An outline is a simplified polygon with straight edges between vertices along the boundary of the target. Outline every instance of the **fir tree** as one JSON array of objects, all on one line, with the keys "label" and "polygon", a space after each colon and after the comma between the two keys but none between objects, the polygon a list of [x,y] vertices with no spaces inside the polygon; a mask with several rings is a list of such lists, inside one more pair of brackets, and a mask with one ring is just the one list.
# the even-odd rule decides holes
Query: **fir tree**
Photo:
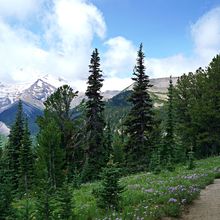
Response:
[{"label": "fir tree", "polygon": [[24,198],[21,200],[16,202],[18,203],[14,209],[14,214],[13,219],[20,220],[31,220],[36,219],[34,215],[36,211],[36,208],[34,203],[29,194],[25,194]]},{"label": "fir tree", "polygon": [[24,129],[23,137],[22,137],[20,153],[19,158],[19,169],[20,167],[19,173],[20,177],[19,184],[19,188],[20,192],[26,193],[26,195],[31,188],[33,182],[34,162],[32,148],[31,149],[32,143],[28,126],[28,122],[26,118]]},{"label": "fir tree", "polygon": [[149,78],[145,73],[144,58],[144,54],[142,50],[142,43],[138,52],[137,63],[134,70],[134,77],[132,78],[135,82],[133,88],[132,93],[129,99],[132,105],[131,109],[127,117],[125,122],[126,130],[125,130],[128,135],[129,139],[124,149],[125,153],[126,167],[128,167],[131,172],[137,171],[141,171],[146,169],[149,163],[150,149],[151,145],[150,140],[151,133],[153,125],[152,100],[151,100],[148,89],[151,87],[149,80]]},{"label": "fir tree", "polygon": [[102,100],[103,96],[101,96],[100,91],[103,84],[102,73],[100,69],[100,59],[97,48],[95,49],[92,54],[90,63],[89,68],[90,75],[88,79],[88,86],[86,91],[86,95],[88,98],[86,105],[86,126],[87,140],[85,152],[86,154],[86,161],[84,165],[83,177],[84,181],[92,180],[98,177],[98,175],[105,163],[105,159],[106,153],[105,155],[104,136],[104,129],[105,125],[104,118],[104,103]]},{"label": "fir tree", "polygon": [[220,140],[219,136],[220,130],[220,113],[219,115],[220,104],[220,53],[213,58],[206,71],[207,77],[205,95],[206,93],[206,100],[204,104],[199,108],[203,110],[203,112],[202,117],[200,121],[200,125],[206,128],[201,132],[200,137],[201,153],[201,154],[206,156],[217,155],[220,153]]},{"label": "fir tree", "polygon": [[36,165],[38,174],[40,180],[43,179],[47,180],[50,184],[51,189],[56,189],[57,187],[62,186],[62,184],[64,180],[64,172],[63,168],[64,160],[64,150],[61,146],[61,134],[59,128],[54,120],[49,113],[45,113],[44,117],[42,117],[38,119],[38,123],[40,127],[40,130],[37,139],[37,146],[36,150],[37,156],[37,161]]},{"label": "fir tree", "polygon": [[173,99],[173,85],[172,78],[170,75],[170,79],[168,91],[168,100],[167,113],[167,117],[166,124],[164,141],[162,153],[162,162],[164,163],[163,165],[167,166],[168,169],[172,170],[173,164],[175,161],[175,149],[174,130],[174,118]]},{"label": "fir tree", "polygon": [[123,149],[124,145],[123,134],[119,134],[119,132],[115,132],[113,138],[113,144],[112,142],[113,147],[113,151],[114,161],[119,164],[120,168],[123,164],[124,158],[124,153]]},{"label": "fir tree", "polygon": [[7,146],[7,150],[8,170],[10,174],[12,183],[13,185],[13,191],[15,192],[17,191],[19,186],[20,172],[20,165],[19,161],[21,148],[22,144],[22,141],[24,133],[24,126],[23,111],[21,99],[18,104],[18,109],[15,121],[11,129],[9,136],[9,142]]},{"label": "fir tree", "polygon": [[58,213],[60,219],[67,220],[71,220],[75,219],[73,211],[73,206],[72,193],[69,185],[68,184],[67,180],[66,180],[61,188],[59,189],[57,197],[58,205],[57,209],[59,210]]},{"label": "fir tree", "polygon": [[53,214],[52,216],[53,209],[51,201],[53,196],[53,189],[49,180],[50,179],[44,180],[46,179],[41,179],[39,185],[38,183],[38,188],[36,198],[36,213],[37,211],[36,219],[39,220],[43,220],[41,219],[48,220],[52,220],[53,218]]},{"label": "fir tree", "polygon": [[107,167],[103,168],[101,175],[101,187],[95,194],[97,198],[97,203],[99,207],[108,210],[108,209],[112,209],[117,211],[120,209],[121,193],[125,191],[125,187],[121,185],[120,186],[119,180],[121,175],[121,171],[113,161],[112,155],[107,165]]}]

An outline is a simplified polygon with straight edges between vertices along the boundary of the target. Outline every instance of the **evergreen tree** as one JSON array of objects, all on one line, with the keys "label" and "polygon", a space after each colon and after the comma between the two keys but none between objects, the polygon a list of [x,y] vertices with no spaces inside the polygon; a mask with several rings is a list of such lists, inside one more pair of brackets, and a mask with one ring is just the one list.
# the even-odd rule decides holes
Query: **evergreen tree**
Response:
[{"label": "evergreen tree", "polygon": [[20,220],[29,220],[36,219],[34,213],[35,215],[36,210],[35,210],[36,208],[33,202],[33,200],[31,200],[31,198],[29,194],[26,194],[22,200],[17,201],[16,207],[14,207],[14,214],[13,219]]},{"label": "evergreen tree", "polygon": [[[173,98],[173,103],[174,107],[175,115],[176,132],[180,140],[180,145],[182,146],[182,150],[180,151],[185,152],[184,153],[189,151],[191,147],[196,145],[196,133],[191,112],[191,109],[188,107],[193,105],[193,97],[194,93],[193,88],[195,88],[195,84],[194,86],[193,81],[194,76],[192,72],[187,75],[185,74],[178,78],[177,83],[174,89]],[[186,154],[185,157],[186,159]]]},{"label": "evergreen tree", "polygon": [[213,58],[206,71],[207,77],[207,79],[205,87],[205,98],[206,98],[205,102],[202,107],[203,111],[202,117],[200,123],[200,125],[204,128],[201,130],[200,128],[200,138],[199,143],[201,147],[201,151],[200,149],[201,154],[207,156],[216,155],[220,153],[220,140],[219,136],[220,130],[220,113],[219,115],[220,104],[220,53]]},{"label": "evergreen tree", "polygon": [[42,220],[42,219],[46,220],[50,220],[54,219],[53,216],[52,211],[53,213],[53,209],[51,201],[53,196],[53,189],[49,180],[50,179],[44,180],[46,179],[41,179],[39,184],[38,187],[36,198],[36,213],[37,211],[36,218],[38,220]]},{"label": "evergreen tree", "polygon": [[75,138],[75,134],[76,130],[73,122],[73,118],[72,116],[73,112],[71,109],[71,103],[74,98],[78,95],[78,91],[76,92],[75,93],[71,87],[67,85],[62,85],[64,86],[59,87],[56,92],[51,95],[45,102],[45,111],[50,113],[54,119],[60,131],[61,137],[61,145],[65,152],[65,161],[64,165],[65,169],[68,173],[68,177],[69,176],[71,175],[71,171],[74,161],[73,162],[73,157],[74,151],[73,153]]},{"label": "evergreen tree", "polygon": [[72,193],[67,181],[65,181],[62,187],[59,189],[57,197],[58,207],[57,207],[59,218],[60,219],[67,220],[71,220],[75,219],[75,217],[73,211],[73,206]]},{"label": "evergreen tree", "polygon": [[19,158],[19,169],[20,167],[19,173],[20,177],[19,184],[19,190],[21,194],[22,192],[27,194],[28,192],[31,188],[33,182],[34,164],[33,154],[31,146],[32,146],[32,143],[28,126],[28,122],[26,118],[24,129],[23,137],[22,137],[20,153]]},{"label": "evergreen tree", "polygon": [[105,125],[104,118],[104,103],[102,100],[103,96],[99,93],[103,84],[102,73],[100,69],[100,59],[99,54],[97,49],[95,49],[92,54],[90,63],[89,68],[90,75],[88,79],[88,86],[86,92],[86,96],[88,97],[88,101],[86,103],[86,126],[87,140],[85,152],[86,154],[86,161],[84,165],[83,178],[84,181],[90,181],[97,178],[99,173],[100,173],[101,169],[105,164],[106,156],[105,150],[104,137],[104,129]]},{"label": "evergreen tree", "polygon": [[107,210],[110,209],[117,210],[117,212],[120,208],[121,192],[125,191],[125,187],[121,185],[120,185],[119,181],[121,174],[120,168],[117,167],[117,164],[114,163],[112,157],[110,157],[110,161],[108,162],[107,167],[103,168],[101,175],[101,187],[95,194],[97,197],[97,203],[99,207]]},{"label": "evergreen tree", "polygon": [[126,132],[129,136],[129,140],[124,149],[125,153],[126,166],[130,169],[131,172],[145,170],[149,164],[150,148],[151,147],[150,138],[153,125],[152,101],[150,97],[148,89],[151,87],[149,80],[149,78],[145,73],[144,59],[144,55],[143,50],[142,43],[138,52],[137,63],[134,70],[134,77],[132,78],[135,82],[133,88],[132,93],[129,99],[132,105],[131,109],[128,115],[125,123],[126,127]]},{"label": "evergreen tree", "polygon": [[6,150],[2,150],[2,154],[0,158],[0,219],[5,219],[10,216],[12,215],[13,211],[12,206],[11,204],[13,199],[12,190],[13,189],[12,186],[11,176],[8,169],[8,161],[6,157]]},{"label": "evergreen tree", "polygon": [[175,150],[174,130],[174,118],[173,99],[173,87],[172,78],[170,75],[170,81],[168,91],[168,97],[167,116],[165,134],[163,148],[162,153],[162,157],[164,158],[160,158],[164,161],[161,161],[165,164],[162,164],[168,167],[166,168],[172,169],[173,165],[175,161],[176,151],[175,153],[176,148]]},{"label": "evergreen tree", "polygon": [[39,176],[39,180],[43,179],[47,180],[50,184],[51,189],[56,189],[57,187],[62,186],[62,184],[64,180],[64,172],[63,168],[64,160],[64,150],[61,146],[61,133],[57,124],[54,120],[54,119],[50,114],[46,112],[44,116],[38,119],[38,122],[40,129],[37,139],[37,145],[36,149],[37,157],[37,165],[36,163],[37,171]]},{"label": "evergreen tree", "polygon": [[[105,134],[104,132],[105,138],[104,136],[105,140],[105,155],[106,153],[105,157],[106,159],[110,157],[110,153],[111,155],[113,151],[112,144],[113,140],[111,127],[109,119],[108,121],[105,128]],[[107,161],[106,162],[107,164]]]},{"label": "evergreen tree", "polygon": [[118,132],[115,132],[113,138],[113,144],[112,142],[113,148],[113,153],[114,161],[118,164],[119,164],[120,168],[123,164],[124,160],[124,153],[123,149],[124,145],[123,134],[119,134]]},{"label": "evergreen tree", "polygon": [[7,148],[7,162],[9,167],[8,168],[9,173],[13,186],[13,192],[17,192],[19,186],[20,174],[20,162],[19,164],[20,153],[22,145],[22,141],[24,133],[24,123],[23,114],[22,103],[20,99],[18,106],[18,109],[15,121],[12,127],[10,132],[9,137]]}]

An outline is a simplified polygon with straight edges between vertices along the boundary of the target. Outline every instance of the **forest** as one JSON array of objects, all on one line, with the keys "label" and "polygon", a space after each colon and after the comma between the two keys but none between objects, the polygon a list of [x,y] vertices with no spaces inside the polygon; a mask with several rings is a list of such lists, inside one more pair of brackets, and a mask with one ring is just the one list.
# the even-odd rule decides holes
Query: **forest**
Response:
[{"label": "forest", "polygon": [[158,107],[154,107],[154,98],[148,90],[151,88],[142,43],[137,53],[137,58],[132,77],[133,82],[132,91],[123,91],[114,105],[103,100],[101,93],[104,79],[98,49],[93,51],[89,65],[89,75],[87,83],[86,98],[76,108],[71,109],[71,101],[78,96],[78,91],[74,91],[69,85],[64,85],[58,88],[44,103],[44,114],[37,119],[39,131],[35,138],[31,136],[27,119],[23,113],[21,100],[19,106],[16,117],[7,140],[0,138],[0,220],[59,219],[69,220],[78,219],[159,219],[165,216],[179,216],[184,205],[189,204],[199,195],[200,190],[220,176],[219,162],[220,142],[220,55],[216,55],[205,69],[199,68],[194,72],[186,73],[179,77],[174,87],[171,75],[166,99],[164,104]]}]

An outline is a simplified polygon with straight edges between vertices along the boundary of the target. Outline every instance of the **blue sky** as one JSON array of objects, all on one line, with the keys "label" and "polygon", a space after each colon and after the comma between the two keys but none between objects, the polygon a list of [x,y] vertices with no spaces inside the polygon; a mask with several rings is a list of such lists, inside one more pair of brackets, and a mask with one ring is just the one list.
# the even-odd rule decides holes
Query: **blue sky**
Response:
[{"label": "blue sky", "polygon": [[104,89],[123,89],[131,83],[132,72],[136,57],[136,51],[141,41],[144,45],[146,57],[147,74],[151,77],[166,77],[170,75],[178,76],[186,72],[194,71],[200,66],[205,67],[220,50],[220,0],[118,0],[15,0],[0,0],[0,60],[3,60],[0,70],[0,81],[16,82],[31,81],[42,75],[49,74],[55,77],[62,77],[66,79],[78,90],[84,90],[86,86],[86,80],[88,76],[88,66],[92,50],[97,46],[100,52],[102,68],[105,76]]},{"label": "blue sky", "polygon": [[208,11],[220,5],[220,0],[92,0],[91,2],[95,4],[102,12],[104,15],[106,23],[108,27],[107,33],[109,38],[119,35],[121,35],[133,41],[136,46],[143,41],[146,53],[147,55],[154,57],[160,57],[169,56],[181,52],[187,55],[191,54],[193,46],[190,30],[190,26],[194,23],[204,14]]}]

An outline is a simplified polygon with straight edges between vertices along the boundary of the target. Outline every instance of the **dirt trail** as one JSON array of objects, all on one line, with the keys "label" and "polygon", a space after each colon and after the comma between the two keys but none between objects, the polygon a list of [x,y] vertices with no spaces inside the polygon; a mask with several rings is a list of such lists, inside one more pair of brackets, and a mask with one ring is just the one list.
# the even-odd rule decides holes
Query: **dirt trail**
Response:
[{"label": "dirt trail", "polygon": [[220,220],[220,179],[215,179],[214,184],[208,185],[205,189],[201,191],[199,199],[195,200],[192,205],[191,207],[190,205],[188,212],[182,216],[181,220]]}]

